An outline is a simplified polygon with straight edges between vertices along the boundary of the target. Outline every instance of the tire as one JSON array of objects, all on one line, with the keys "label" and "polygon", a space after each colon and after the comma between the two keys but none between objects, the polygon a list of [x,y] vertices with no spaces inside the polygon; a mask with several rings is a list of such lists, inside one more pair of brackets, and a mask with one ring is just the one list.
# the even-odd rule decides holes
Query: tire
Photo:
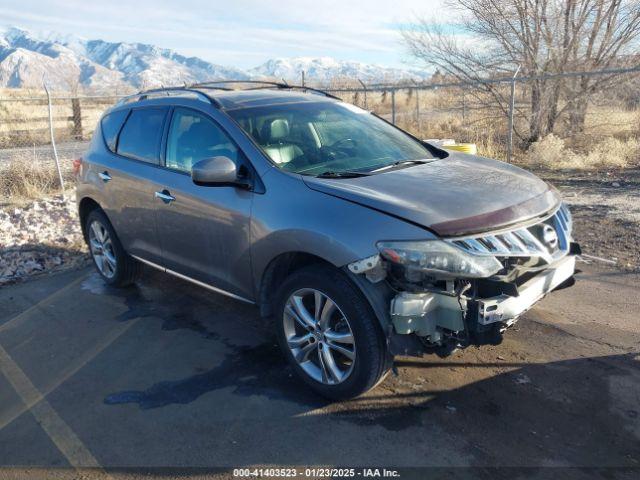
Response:
[{"label": "tire", "polygon": [[[276,333],[280,347],[296,373],[304,382],[320,395],[333,400],[343,400],[356,397],[375,387],[386,375],[391,366],[391,358],[387,351],[384,335],[372,308],[364,296],[345,274],[336,268],[320,265],[314,265],[295,272],[284,281],[276,294],[275,315]],[[315,327],[310,327],[310,320],[320,317]],[[319,316],[316,307],[319,298],[321,307]],[[300,315],[301,307],[307,315]],[[333,364],[328,358],[328,354],[334,359]],[[336,306],[331,306],[327,299]]]},{"label": "tire", "polygon": [[113,227],[104,212],[98,208],[89,213],[85,222],[85,231],[87,244],[94,264],[98,272],[107,284],[114,287],[125,287],[134,283],[141,276],[142,265],[126,253]]}]

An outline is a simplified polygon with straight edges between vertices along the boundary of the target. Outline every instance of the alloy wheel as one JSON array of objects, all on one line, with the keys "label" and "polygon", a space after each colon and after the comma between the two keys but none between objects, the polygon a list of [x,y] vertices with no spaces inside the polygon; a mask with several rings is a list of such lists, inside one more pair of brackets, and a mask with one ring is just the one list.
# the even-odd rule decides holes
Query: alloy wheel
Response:
[{"label": "alloy wheel", "polygon": [[286,340],[293,357],[304,372],[319,383],[331,385],[341,383],[347,379],[353,370],[356,358],[356,350],[353,332],[347,318],[336,304],[329,296],[318,290],[310,288],[306,288],[295,291],[285,303],[283,319]]},{"label": "alloy wheel", "polygon": [[90,250],[96,265],[101,274],[110,279],[114,277],[117,263],[113,244],[108,231],[103,224],[98,221],[93,221],[90,226],[89,231],[89,242]]}]

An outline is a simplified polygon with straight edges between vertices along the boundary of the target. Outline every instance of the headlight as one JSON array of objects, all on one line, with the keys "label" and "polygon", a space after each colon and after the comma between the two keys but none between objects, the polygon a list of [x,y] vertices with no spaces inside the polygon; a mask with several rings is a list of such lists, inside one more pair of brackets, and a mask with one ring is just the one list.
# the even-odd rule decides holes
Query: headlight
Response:
[{"label": "headlight", "polygon": [[481,278],[488,277],[500,271],[504,266],[492,255],[473,255],[440,240],[426,240],[424,241],[392,241],[378,242],[377,246],[383,258],[395,264],[401,265],[413,270],[417,270],[439,276]]}]

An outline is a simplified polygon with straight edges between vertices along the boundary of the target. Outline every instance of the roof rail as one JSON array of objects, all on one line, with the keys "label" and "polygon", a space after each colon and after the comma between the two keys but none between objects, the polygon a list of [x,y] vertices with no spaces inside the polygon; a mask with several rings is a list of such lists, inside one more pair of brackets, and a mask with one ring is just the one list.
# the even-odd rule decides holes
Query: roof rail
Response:
[{"label": "roof rail", "polygon": [[257,86],[244,89],[242,90],[255,90],[271,88],[275,87],[279,89],[286,89],[307,91],[319,94],[338,100],[343,100],[338,97],[331,94],[323,90],[301,85],[291,85],[284,82],[280,82],[256,80],[222,80],[220,81],[203,82],[190,85],[189,88],[200,88],[205,89],[210,88],[215,89],[232,90],[234,89],[226,89],[218,87],[217,85],[226,84],[252,84]]},{"label": "roof rail", "polygon": [[[121,105],[133,101],[139,101],[147,99],[152,95],[159,95],[164,94],[169,97],[173,94],[178,94],[187,93],[196,95],[200,99],[218,107],[221,105],[214,99],[205,93],[194,89],[190,86],[179,86],[177,87],[166,87],[143,90],[137,93],[122,98],[116,105]],[[230,90],[228,89],[220,88],[223,90]]]},{"label": "roof rail", "polygon": [[198,89],[211,89],[227,91],[240,90],[221,86],[227,84],[244,84],[257,85],[242,90],[254,90],[272,88],[307,91],[323,95],[332,99],[341,100],[340,98],[322,90],[310,87],[297,85],[291,85],[282,82],[278,82],[255,80],[223,80],[219,81],[213,81],[181,86],[155,88],[151,89],[143,90],[137,93],[123,97],[118,101],[116,105],[122,105],[134,101],[140,101],[148,98],[153,95],[159,96],[163,94],[167,96],[187,93],[196,95],[199,99],[211,104],[218,108],[222,108],[222,104],[218,101],[200,90]]},{"label": "roof rail", "polygon": [[283,82],[279,82],[256,80],[218,80],[216,81],[211,81],[201,82],[194,84],[190,85],[191,88],[195,88],[210,87],[219,88],[215,85],[228,84],[262,84],[272,86],[276,86],[285,88],[289,85]]}]

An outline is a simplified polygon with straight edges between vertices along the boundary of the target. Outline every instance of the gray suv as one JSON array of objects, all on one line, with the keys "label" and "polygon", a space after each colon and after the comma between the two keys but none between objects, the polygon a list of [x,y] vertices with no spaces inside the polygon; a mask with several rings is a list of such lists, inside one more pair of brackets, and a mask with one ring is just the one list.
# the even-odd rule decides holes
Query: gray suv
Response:
[{"label": "gray suv", "polygon": [[391,368],[394,355],[449,354],[468,345],[499,344],[504,331],[546,293],[572,284],[578,247],[571,239],[571,215],[553,187],[527,172],[506,163],[442,149],[418,139],[373,114],[317,90],[280,84],[216,82],[177,88],[146,91],[124,99],[105,113],[79,166],[77,194],[80,221],[97,270],[107,284],[120,287],[134,283],[145,264],[218,293],[258,306],[263,316],[273,318],[280,346],[299,377],[320,394],[337,400],[353,397],[373,388]]}]

